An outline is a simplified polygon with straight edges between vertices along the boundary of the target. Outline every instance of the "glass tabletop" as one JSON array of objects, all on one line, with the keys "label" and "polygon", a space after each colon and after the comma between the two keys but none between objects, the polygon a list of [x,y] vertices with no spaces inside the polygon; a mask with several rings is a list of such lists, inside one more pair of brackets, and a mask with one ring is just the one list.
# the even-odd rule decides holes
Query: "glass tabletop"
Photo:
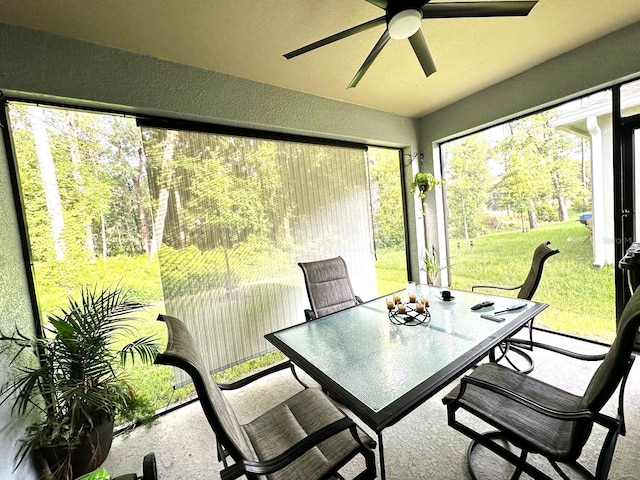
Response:
[{"label": "glass tabletop", "polygon": [[[267,335],[268,339],[303,368],[309,367],[332,382],[327,388],[338,386],[375,414],[388,407],[431,379],[436,383],[436,378],[455,365],[463,366],[465,359],[519,330],[531,318],[547,305],[522,300],[478,293],[451,290],[454,299],[445,302],[440,295],[441,288],[419,285],[416,298],[429,297],[431,322],[413,326],[396,325],[389,321],[385,296],[328,316]],[[505,321],[497,322],[480,318],[481,314],[504,309],[516,303],[525,303],[526,307],[516,311],[499,314]],[[473,312],[470,307],[484,300],[494,301],[494,306]]]}]

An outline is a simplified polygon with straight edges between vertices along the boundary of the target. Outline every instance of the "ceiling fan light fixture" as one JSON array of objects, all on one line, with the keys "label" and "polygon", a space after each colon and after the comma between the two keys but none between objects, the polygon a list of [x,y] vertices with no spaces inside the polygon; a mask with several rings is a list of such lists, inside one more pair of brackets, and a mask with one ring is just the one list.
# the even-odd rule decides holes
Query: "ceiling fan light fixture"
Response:
[{"label": "ceiling fan light fixture", "polygon": [[406,9],[408,10],[403,10],[394,15],[388,22],[388,31],[391,38],[396,39],[405,39],[410,37],[417,32],[420,27],[423,16],[422,11],[415,9]]}]

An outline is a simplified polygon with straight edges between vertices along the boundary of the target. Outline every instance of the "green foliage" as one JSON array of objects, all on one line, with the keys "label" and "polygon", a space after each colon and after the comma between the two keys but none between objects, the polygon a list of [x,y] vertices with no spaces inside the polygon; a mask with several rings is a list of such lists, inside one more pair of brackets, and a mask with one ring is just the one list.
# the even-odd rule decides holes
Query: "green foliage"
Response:
[{"label": "green foliage", "polygon": [[158,350],[154,336],[143,336],[116,349],[113,345],[120,337],[134,332],[132,313],[143,309],[144,305],[131,300],[125,291],[118,288],[101,290],[84,287],[78,300],[70,297],[67,307],[61,308],[59,313],[50,315],[47,324],[38,338],[31,338],[18,331],[10,335],[0,334],[1,351],[18,346],[21,351],[30,351],[39,360],[30,365],[21,367],[16,377],[4,385],[0,393],[1,402],[14,401],[12,412],[34,419],[28,430],[28,435],[19,451],[19,463],[31,450],[49,446],[62,446],[70,450],[79,444],[86,432],[121,413],[133,416],[138,404],[134,403],[135,393],[128,382],[123,367],[128,362],[152,363]]},{"label": "green foliage", "polygon": [[222,248],[202,252],[194,245],[181,249],[177,249],[164,245],[159,254],[162,270],[162,282],[165,298],[172,298],[194,293],[227,285],[231,286],[237,283],[238,277],[232,270],[231,264],[227,263],[229,254]]},{"label": "green foliage", "polygon": [[369,166],[373,203],[373,216],[375,244],[377,248],[404,248],[405,237],[404,226],[404,221],[402,213],[402,194],[400,181],[398,151],[389,149],[373,148],[368,151]]},{"label": "green foliage", "polygon": [[493,181],[489,173],[488,161],[489,157],[489,147],[485,139],[479,136],[470,136],[455,145],[452,154],[447,166],[448,175],[447,180],[447,201],[449,212],[448,222],[450,235],[462,238],[472,238],[485,233],[484,222],[484,212],[490,191],[493,187]]},{"label": "green foliage", "polygon": [[558,217],[557,203],[555,207],[550,202],[546,201],[540,201],[535,204],[535,208],[537,215],[538,221],[552,222],[557,221]]},{"label": "green foliage", "polygon": [[419,197],[424,200],[426,192],[432,189],[437,184],[442,183],[435,179],[434,175],[430,173],[419,172],[415,174],[414,179],[411,184],[411,193],[414,193],[417,189],[419,193]]},{"label": "green foliage", "polygon": [[[10,111],[13,137],[16,150],[32,252],[35,261],[43,261],[54,257],[52,227],[53,215],[47,208],[46,191],[57,189],[62,203],[64,254],[70,260],[83,262],[100,255],[104,249],[107,254],[138,253],[145,251],[140,239],[141,222],[139,205],[149,217],[149,201],[142,196],[142,190],[135,187],[146,184],[146,175],[141,166],[139,130],[132,119],[77,111],[35,107],[12,102]],[[30,114],[32,108],[39,109],[45,122],[47,138],[43,140],[49,143],[56,178],[47,178],[47,185],[42,181]],[[103,230],[107,244],[103,245]]]},{"label": "green foliage", "polygon": [[67,297],[81,290],[82,286],[86,284],[126,285],[129,297],[137,302],[156,302],[162,300],[162,290],[160,278],[158,261],[149,259],[145,254],[131,257],[127,256],[108,257],[106,261],[99,259],[89,262],[76,262],[52,260],[34,263],[34,267],[36,282],[38,289],[38,302],[42,316],[46,316],[64,302]]},{"label": "green foliage", "polygon": [[438,276],[442,270],[449,268],[449,266],[440,266],[440,264],[437,252],[433,246],[431,252],[425,251],[423,258],[423,266],[422,270],[426,272],[427,282],[429,285],[433,285],[437,282]]},{"label": "green foliage", "polygon": [[[549,122],[556,115],[553,109],[517,120],[508,124],[510,132],[496,148],[496,154],[501,157],[504,174],[496,186],[498,194],[496,198],[499,207],[520,213],[535,212],[543,199],[554,199],[557,206],[556,212],[560,212],[560,206],[564,207],[584,194],[581,176],[580,160],[574,160],[573,156],[580,145],[574,137],[555,129]],[[566,220],[557,214],[554,219]]]}]

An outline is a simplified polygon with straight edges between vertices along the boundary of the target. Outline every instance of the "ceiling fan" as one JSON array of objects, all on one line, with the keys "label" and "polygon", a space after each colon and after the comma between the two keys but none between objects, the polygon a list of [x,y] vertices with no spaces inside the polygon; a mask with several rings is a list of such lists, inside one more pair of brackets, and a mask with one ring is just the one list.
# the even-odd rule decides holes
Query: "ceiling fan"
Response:
[{"label": "ceiling fan", "polygon": [[408,38],[424,72],[427,77],[436,72],[436,67],[420,28],[422,19],[478,17],[520,16],[526,16],[537,3],[537,0],[529,1],[514,1],[508,0],[486,1],[446,2],[430,3],[430,0],[423,1],[411,0],[365,0],[384,10],[385,15],[366,22],[320,40],[285,54],[285,58],[290,59],[334,42],[377,26],[386,23],[386,29],[348,86],[348,88],[355,87],[372,64],[380,52],[390,39],[404,39]]}]

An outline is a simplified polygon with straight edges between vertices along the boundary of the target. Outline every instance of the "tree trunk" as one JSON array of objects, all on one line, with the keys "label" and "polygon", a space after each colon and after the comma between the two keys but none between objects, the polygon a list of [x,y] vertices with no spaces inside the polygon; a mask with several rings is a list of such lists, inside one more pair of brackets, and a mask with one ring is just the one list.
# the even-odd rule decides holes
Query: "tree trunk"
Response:
[{"label": "tree trunk", "polygon": [[528,210],[529,229],[533,229],[537,228],[538,224],[537,217],[535,210]]},{"label": "tree trunk", "polygon": [[178,224],[178,228],[180,247],[183,248],[187,246],[188,242],[188,233],[186,227],[186,223],[184,217],[181,198],[179,190],[175,187],[173,191]]},{"label": "tree trunk", "polygon": [[151,250],[151,240],[146,213],[144,206],[144,198],[142,193],[141,182],[142,175],[145,163],[144,158],[144,153],[142,148],[138,148],[138,155],[139,161],[137,175],[132,176],[135,199],[137,205],[138,215],[140,221],[144,252],[149,254]]},{"label": "tree trunk", "polygon": [[[78,143],[78,137],[75,122],[75,113],[71,112],[68,115],[67,129],[70,141],[69,151],[73,165],[73,175],[79,195],[79,203],[83,203],[82,194],[83,196],[84,183],[81,172],[81,158]],[[92,231],[92,218],[88,215],[82,215],[86,212],[80,210],[81,215],[86,218],[79,218],[78,221],[84,223],[85,237],[85,246],[91,258],[95,258],[96,254]]]},{"label": "tree trunk", "polygon": [[45,197],[48,212],[51,223],[54,251],[58,260],[64,260],[65,256],[65,245],[63,237],[64,223],[62,205],[58,187],[55,166],[49,144],[49,140],[44,121],[44,113],[42,109],[36,106],[29,106],[27,109],[30,116],[32,132],[34,136],[37,156]]},{"label": "tree trunk", "polygon": [[565,198],[564,197],[561,192],[562,192],[561,184],[558,172],[553,172],[552,179],[556,196],[558,203],[558,217],[560,221],[564,221],[568,220],[568,216]]},{"label": "tree trunk", "polygon": [[[586,163],[585,151],[585,142],[584,138],[581,138],[581,175],[583,190],[585,192],[588,188],[588,183]],[[588,202],[587,197],[583,195],[583,210],[586,210]]]},{"label": "tree trunk", "polygon": [[468,227],[465,208],[465,202],[463,197],[461,200],[462,213],[464,225],[464,230],[466,245],[468,249],[470,245]]},{"label": "tree trunk", "polygon": [[102,248],[102,252],[103,260],[106,261],[107,257],[107,251],[108,253],[107,245],[106,224],[105,219],[103,213],[100,214],[101,224]]},{"label": "tree trunk", "polygon": [[563,195],[558,195],[557,199],[558,203],[558,212],[559,220],[562,221],[567,221],[568,219],[568,213],[565,199]]},{"label": "tree trunk", "polygon": [[158,200],[158,205],[154,223],[154,228],[153,239],[151,245],[150,258],[154,257],[161,247],[167,211],[168,209],[169,191],[172,187],[173,175],[173,166],[171,165],[179,133],[169,130],[163,146],[163,155],[160,174],[162,179]]}]

